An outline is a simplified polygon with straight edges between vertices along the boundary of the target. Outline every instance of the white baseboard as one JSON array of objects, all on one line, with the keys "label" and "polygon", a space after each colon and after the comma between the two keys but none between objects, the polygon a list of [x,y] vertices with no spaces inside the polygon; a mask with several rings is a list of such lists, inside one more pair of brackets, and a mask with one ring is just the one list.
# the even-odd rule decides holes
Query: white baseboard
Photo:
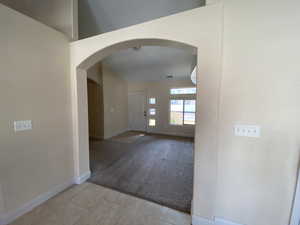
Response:
[{"label": "white baseboard", "polygon": [[29,212],[34,208],[40,205],[56,195],[74,184],[80,184],[84,183],[87,179],[89,179],[91,175],[91,171],[88,171],[79,177],[76,177],[64,183],[65,184],[58,185],[51,190],[45,193],[38,196],[29,202],[25,203],[25,204],[14,211],[12,212],[6,213],[5,215],[1,214],[0,217],[0,225],[6,225],[12,222],[18,218],[19,217]]},{"label": "white baseboard", "polygon": [[244,225],[242,224],[241,224],[230,221],[220,218],[217,218],[216,216],[215,220],[215,224],[218,225]]},{"label": "white baseboard", "polygon": [[197,216],[193,215],[192,218],[192,225],[215,225],[214,221],[210,220]]},{"label": "white baseboard", "polygon": [[158,134],[165,135],[173,136],[186,137],[193,138],[194,136],[195,135],[181,133],[177,132],[170,132],[154,131],[149,131],[146,133],[152,134],[156,134],[160,135]]},{"label": "white baseboard", "polygon": [[130,130],[129,128],[125,128],[125,129],[120,130],[122,131],[114,132],[113,134],[109,135],[104,135],[104,139],[108,139],[119,135]]},{"label": "white baseboard", "polygon": [[88,171],[87,172],[80,176],[81,177],[77,177],[74,179],[74,183],[77,184],[81,184],[83,183],[91,177],[91,173],[92,172]]},{"label": "white baseboard", "polygon": [[[146,131],[138,130],[134,129],[130,129],[130,128],[126,130],[119,133],[120,134],[125,132],[126,131],[136,131],[145,132],[151,134],[165,135],[174,136],[185,137],[194,138],[194,134],[190,134],[177,132],[170,132],[155,130],[150,130],[150,129]],[[117,134],[118,135],[113,135],[115,136],[119,135]]]},{"label": "white baseboard", "polygon": [[49,199],[53,197],[67,188],[74,184],[74,179],[72,179],[60,185],[58,185],[51,190],[45,193],[38,196],[29,202],[26,203],[22,206],[18,208],[14,211],[1,216],[0,221],[0,225],[6,225],[10,223],[19,217],[29,212],[34,208],[38,206],[43,203]]},{"label": "white baseboard", "polygon": [[237,223],[220,218],[214,218],[214,220],[208,220],[208,219],[193,215],[192,218],[192,225],[243,225],[238,223]]}]

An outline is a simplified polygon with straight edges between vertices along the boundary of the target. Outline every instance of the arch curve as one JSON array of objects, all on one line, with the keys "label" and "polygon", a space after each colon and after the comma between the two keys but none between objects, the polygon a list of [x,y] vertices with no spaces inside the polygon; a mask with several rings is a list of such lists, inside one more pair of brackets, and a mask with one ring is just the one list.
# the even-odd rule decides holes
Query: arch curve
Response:
[{"label": "arch curve", "polygon": [[197,215],[207,218],[214,218],[215,202],[217,182],[218,143],[220,87],[222,74],[222,29],[223,23],[222,19],[223,11],[222,3],[213,5],[192,10],[114,31],[70,43],[70,61],[71,85],[72,91],[71,95],[73,128],[73,140],[74,174],[77,183],[81,183],[88,178],[90,173],[89,160],[88,125],[87,94],[87,69],[91,66],[107,56],[117,51],[142,45],[147,46],[172,46],[176,48],[182,48],[195,54],[197,53],[197,86],[202,85],[197,94],[197,113],[196,117],[197,123],[195,129],[195,159],[194,190],[197,190],[193,197],[193,212]]},{"label": "arch curve", "polygon": [[126,40],[121,42],[115,43],[97,51],[85,59],[79,64],[77,68],[80,69],[85,70],[89,68],[106,57],[114,53],[124,49],[133,48],[139,46],[152,46],[171,47],[179,49],[182,49],[194,55],[197,55],[197,47],[194,46],[189,44],[177,41],[164,39],[152,38],[141,38],[139,39],[134,39]]}]

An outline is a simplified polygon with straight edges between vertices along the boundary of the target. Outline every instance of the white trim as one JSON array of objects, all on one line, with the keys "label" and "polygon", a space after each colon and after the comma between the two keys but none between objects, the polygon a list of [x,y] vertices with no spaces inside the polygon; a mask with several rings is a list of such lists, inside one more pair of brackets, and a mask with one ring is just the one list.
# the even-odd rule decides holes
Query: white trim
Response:
[{"label": "white trim", "polygon": [[192,217],[192,225],[243,225],[241,224],[240,224],[230,221],[220,218],[214,218],[214,220],[211,220],[194,215]]},{"label": "white trim", "polygon": [[192,218],[192,225],[215,225],[214,221],[210,220],[208,220],[208,219],[193,215]]},{"label": "white trim", "polygon": [[194,134],[187,134],[186,132],[186,134],[178,132],[171,132],[155,131],[149,131],[146,133],[153,134],[159,134],[172,136],[187,137],[194,138]]},{"label": "white trim", "polygon": [[38,196],[32,200],[26,203],[14,211],[10,212],[6,214],[1,214],[0,217],[0,225],[6,225],[12,222],[18,218],[19,217],[31,211],[31,210],[45,202],[59,193],[63,191],[74,184],[80,184],[84,183],[87,179],[89,179],[91,175],[91,171],[88,171],[79,177],[76,177],[64,183],[65,184],[58,185],[51,190],[45,193]]},{"label": "white trim", "polygon": [[71,17],[72,25],[72,32],[71,36],[72,34],[71,40],[73,41],[77,41],[79,39],[78,24],[78,0],[73,0],[71,1],[72,5],[72,13]]},{"label": "white trim", "polygon": [[300,225],[300,170],[298,173],[298,180],[296,189],[295,193],[294,204],[292,212],[290,225]]},{"label": "white trim", "polygon": [[63,183],[65,184],[58,185],[51,190],[45,193],[38,196],[32,200],[26,203],[14,211],[10,212],[5,215],[2,215],[2,218],[0,218],[0,225],[4,225],[8,224],[12,222],[19,217],[29,212],[34,208],[40,205],[46,201],[69,187],[74,184],[74,179],[72,179],[67,182]]},{"label": "white trim", "polygon": [[125,132],[130,131],[130,129],[129,128],[125,128],[125,129],[120,130],[122,131],[114,132],[113,134],[109,135],[104,135],[104,138],[105,140],[119,135],[124,133]]},{"label": "white trim", "polygon": [[87,172],[80,176],[75,178],[74,180],[75,184],[81,184],[88,180],[91,176],[91,172],[89,171],[87,171]]},{"label": "white trim", "polygon": [[218,225],[243,225],[241,224],[230,221],[220,218],[215,218],[215,224]]},{"label": "white trim", "polygon": [[206,0],[206,6],[210,5],[214,5],[220,3],[220,0]]}]

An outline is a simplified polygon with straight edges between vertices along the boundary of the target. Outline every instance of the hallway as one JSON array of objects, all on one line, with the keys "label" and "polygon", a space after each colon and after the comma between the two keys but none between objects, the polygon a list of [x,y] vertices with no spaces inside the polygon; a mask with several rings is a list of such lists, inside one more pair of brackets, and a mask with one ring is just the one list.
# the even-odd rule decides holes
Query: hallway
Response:
[{"label": "hallway", "polygon": [[130,138],[128,142],[126,138],[115,138],[103,141],[93,141],[90,145],[90,155],[92,175],[89,181],[110,188],[172,208],[185,212],[190,212],[193,186],[193,152],[194,144],[192,138],[175,137],[163,135],[141,135],[137,134],[137,138]]}]

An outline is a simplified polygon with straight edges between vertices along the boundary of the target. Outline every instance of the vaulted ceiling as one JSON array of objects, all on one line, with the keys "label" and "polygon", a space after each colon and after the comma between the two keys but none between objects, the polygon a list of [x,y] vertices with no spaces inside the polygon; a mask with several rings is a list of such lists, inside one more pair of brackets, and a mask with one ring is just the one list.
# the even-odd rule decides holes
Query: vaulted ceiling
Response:
[{"label": "vaulted ceiling", "polygon": [[[205,0],[78,0],[79,30],[80,39],[92,36],[148,21],[205,5]],[[173,76],[173,80],[184,80],[188,79],[196,61],[196,56],[191,55],[181,50],[164,47],[145,46],[138,50],[130,49],[121,51],[105,59],[105,62],[110,65],[113,70],[126,80],[164,80],[169,75]],[[47,3],[36,0],[0,0],[0,2],[6,5],[45,23],[63,32],[67,29],[60,24],[66,24],[65,19],[70,17],[70,2],[73,0],[52,0]],[[59,22],[59,25],[55,25]]]},{"label": "vaulted ceiling", "polygon": [[[205,5],[205,0],[116,0],[79,0],[79,32],[80,38],[84,38],[118,29],[148,21]],[[131,49],[120,51],[104,60],[120,76],[127,80],[137,80],[144,81],[165,80],[167,76],[171,75],[173,80],[185,80],[190,79],[190,75],[196,61],[196,57],[181,50],[164,47],[146,46],[138,50]]]},{"label": "vaulted ceiling", "polygon": [[137,24],[184,11],[199,7],[205,5],[205,0],[79,0],[79,32],[80,38],[84,38],[106,32]]}]

